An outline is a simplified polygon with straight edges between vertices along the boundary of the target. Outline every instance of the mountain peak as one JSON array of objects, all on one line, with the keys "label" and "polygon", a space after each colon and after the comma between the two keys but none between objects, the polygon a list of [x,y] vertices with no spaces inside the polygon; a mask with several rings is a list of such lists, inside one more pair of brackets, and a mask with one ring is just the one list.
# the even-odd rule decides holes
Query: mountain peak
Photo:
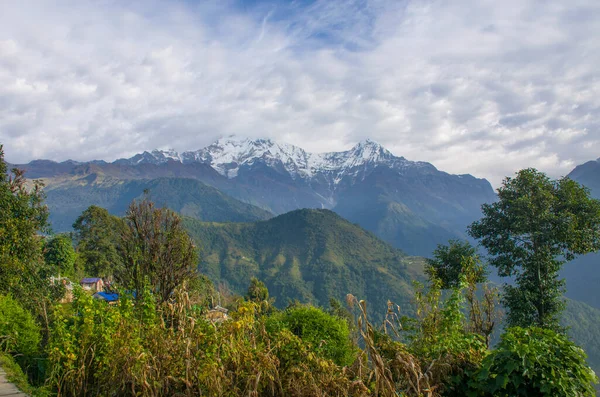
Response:
[{"label": "mountain peak", "polygon": [[355,147],[374,146],[380,147],[381,145],[378,143],[374,141],[369,138],[367,138],[358,142],[355,146]]},{"label": "mountain peak", "polygon": [[267,138],[259,138],[255,139],[231,135],[219,139],[202,149],[195,151],[190,151],[179,153],[172,149],[147,151],[137,155],[127,160],[119,160],[119,162],[127,162],[132,165],[147,163],[161,164],[170,161],[175,161],[183,163],[191,163],[198,162],[207,164],[227,178],[235,178],[243,167],[251,167],[256,164],[263,164],[284,174],[288,174],[290,178],[309,181],[316,177],[327,180],[333,187],[346,177],[361,178],[372,169],[379,165],[384,165],[402,172],[408,168],[415,167],[432,166],[428,163],[412,162],[401,157],[397,157],[378,143],[370,139],[365,139],[359,142],[349,150],[340,152],[312,153],[307,152],[301,148],[290,144],[277,142]]},{"label": "mountain peak", "polygon": [[363,159],[368,161],[375,162],[379,161],[383,158],[391,158],[395,157],[394,155],[378,143],[368,138],[357,143],[351,150],[354,154],[356,156]]}]

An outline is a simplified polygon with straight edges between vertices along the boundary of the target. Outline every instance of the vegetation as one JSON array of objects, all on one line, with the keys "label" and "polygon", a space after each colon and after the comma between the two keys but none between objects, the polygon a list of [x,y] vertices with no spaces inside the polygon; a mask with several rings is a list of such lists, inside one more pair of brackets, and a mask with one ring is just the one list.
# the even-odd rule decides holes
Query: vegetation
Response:
[{"label": "vegetation", "polygon": [[23,308],[18,302],[9,296],[4,296],[0,295],[0,351],[8,353],[20,353],[26,355],[30,355],[35,354],[38,350],[41,339],[40,328],[31,313]]},{"label": "vegetation", "polygon": [[[497,310],[498,288],[487,282],[487,268],[482,262],[474,247],[468,241],[451,240],[448,245],[438,245],[433,254],[433,258],[427,260],[427,266],[425,270],[430,279],[439,280],[439,288],[447,290],[461,287],[465,287],[465,293],[469,314],[469,327],[472,332],[483,336],[489,348],[491,337],[499,319],[499,314]],[[478,284],[482,284],[481,301],[477,297]]]},{"label": "vegetation", "polygon": [[[307,210],[255,224],[208,225],[189,222],[196,239],[207,238],[210,248],[222,247],[221,256],[241,260],[227,271],[241,272],[255,264],[270,264],[256,273],[272,277],[265,282],[246,278],[247,296],[227,299],[228,313],[215,305],[215,289],[206,277],[194,273],[198,252],[179,217],[170,210],[158,208],[147,199],[132,202],[124,220],[115,223],[96,207],[84,214],[76,235],[78,252],[88,269],[104,269],[110,278],[109,258],[116,257],[116,267],[112,268],[119,302],[110,305],[75,285],[73,302],[61,303],[62,291],[49,284],[48,275],[72,263],[73,255],[60,235],[49,241],[44,252],[41,235],[45,210],[36,190],[27,191],[22,179],[15,191],[7,178],[0,186],[2,223],[0,246],[7,262],[0,262],[0,342],[0,363],[23,390],[38,395],[77,396],[147,396],[182,395],[235,396],[405,396],[409,397],[533,395],[540,396],[591,396],[596,377],[586,363],[585,353],[561,333],[531,326],[507,328],[498,347],[489,349],[489,332],[497,318],[496,301],[481,279],[480,267],[474,255],[461,255],[452,273],[443,273],[449,262],[440,261],[439,271],[429,271],[429,279],[410,290],[405,283],[420,274],[403,254],[328,211]],[[384,308],[380,321],[373,322],[365,301],[347,294],[345,307],[333,298],[330,311],[307,304],[292,303],[281,310],[273,307],[269,284],[281,276],[280,290],[309,281],[320,287],[307,289],[318,302],[330,297],[329,287],[337,294],[344,288],[357,288]],[[414,291],[414,311],[388,301],[381,305],[381,296],[403,290]],[[16,208],[32,217],[25,224]],[[8,245],[21,243],[13,237],[23,237],[24,249]],[[118,233],[101,229],[119,224]],[[90,255],[95,243],[101,252],[96,257]],[[333,276],[350,282],[337,284]],[[15,266],[26,271],[14,275]]]},{"label": "vegetation", "polygon": [[548,329],[533,327],[525,329],[518,327],[509,329],[501,338],[501,342],[495,350],[483,360],[481,366],[475,374],[471,384],[480,395],[501,397],[526,396],[568,397],[575,396],[590,396],[595,394],[592,384],[597,380],[593,371],[587,366],[585,353],[565,336]]},{"label": "vegetation", "polygon": [[119,254],[121,266],[117,268],[114,274],[115,278],[120,285],[140,297],[146,283],[150,283],[153,289],[153,293],[163,302],[167,301],[177,287],[194,276],[198,260],[198,254],[196,248],[182,225],[179,217],[173,212],[165,208],[156,208],[152,202],[146,198],[138,202],[132,202],[125,216],[125,226],[118,242]]},{"label": "vegetation", "polygon": [[472,236],[479,239],[490,255],[490,264],[496,267],[500,276],[514,276],[517,285],[504,285],[503,302],[508,309],[507,318],[508,324],[512,326],[524,326],[535,325],[546,328],[558,328],[560,315],[565,306],[562,297],[564,290],[564,281],[558,277],[562,265],[576,256],[600,249],[600,201],[590,198],[588,190],[569,178],[563,178],[555,181],[533,169],[520,170],[515,178],[506,178],[498,191],[498,201],[492,204],[484,204],[482,208],[484,217],[470,226],[469,231]]},{"label": "vegetation", "polygon": [[51,301],[56,295],[58,289],[53,287],[50,283],[48,277],[49,270],[43,259],[43,234],[49,231],[48,222],[48,210],[44,203],[44,194],[42,190],[42,184],[34,181],[30,189],[27,185],[23,170],[13,169],[9,173],[4,158],[3,148],[0,144],[0,294],[9,294],[20,302],[22,306],[28,308],[43,323],[44,331],[48,332],[51,310]]},{"label": "vegetation", "polygon": [[79,267],[84,269],[85,275],[92,276],[106,277],[113,274],[120,261],[117,249],[118,241],[125,225],[122,219],[112,215],[105,209],[95,206],[90,206],[78,217],[73,225],[74,233],[74,239],[78,256]]},{"label": "vegetation", "polygon": [[315,307],[298,305],[290,307],[283,311],[271,315],[266,322],[266,327],[269,332],[278,334],[285,330],[289,331],[311,346],[313,350],[328,359],[341,366],[352,364],[356,358],[357,349],[352,343],[349,337],[349,329],[348,324],[344,319],[330,315],[320,309]]},{"label": "vegetation", "polygon": [[48,270],[53,274],[57,274],[65,276],[74,276],[76,256],[71,237],[65,234],[59,234],[47,240],[43,246],[44,260],[48,266]]},{"label": "vegetation", "polygon": [[41,184],[35,182],[32,190],[27,189],[23,172],[14,168],[11,172],[7,170],[2,146],[0,144],[0,264],[0,293],[12,293],[23,295],[27,288],[26,284],[35,280],[36,268],[41,258],[41,248],[42,240],[38,235],[48,230],[47,220],[48,212],[44,204],[44,197]]},{"label": "vegetation", "polygon": [[467,266],[470,266],[470,271],[472,272],[473,282],[480,283],[487,281],[486,274],[486,270],[476,252],[476,248],[466,241],[454,240],[450,240],[448,245],[438,245],[433,252],[433,258],[427,260],[426,274],[439,278],[442,289],[449,289],[457,287],[460,282],[460,277],[465,271]]},{"label": "vegetation", "polygon": [[383,242],[367,231],[345,220],[330,210],[297,210],[265,221],[248,224],[231,223],[223,224],[201,222],[188,218],[183,222],[203,254],[199,269],[216,283],[226,283],[232,291],[240,295],[245,293],[250,279],[255,277],[263,281],[270,292],[276,299],[275,303],[280,309],[295,300],[327,307],[331,298],[343,300],[348,293],[364,297],[371,303],[374,310],[372,314],[378,323],[382,321],[386,311],[388,299],[403,307],[407,314],[412,312],[412,280],[424,280],[422,258],[411,257]]},{"label": "vegetation", "polygon": [[32,387],[29,383],[27,375],[23,371],[20,365],[16,362],[14,357],[9,354],[0,352],[0,366],[6,374],[7,380],[15,385],[20,390],[28,395],[35,397],[45,397],[53,394],[43,387]]}]

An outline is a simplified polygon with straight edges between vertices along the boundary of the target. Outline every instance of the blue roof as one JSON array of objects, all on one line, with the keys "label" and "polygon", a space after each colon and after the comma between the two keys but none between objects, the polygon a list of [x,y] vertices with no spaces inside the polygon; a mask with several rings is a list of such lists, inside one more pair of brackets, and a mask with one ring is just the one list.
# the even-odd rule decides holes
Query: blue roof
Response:
[{"label": "blue roof", "polygon": [[95,283],[101,280],[101,278],[83,278],[81,281],[81,283],[85,283],[86,284],[91,283]]},{"label": "blue roof", "polygon": [[116,293],[100,292],[94,293],[94,297],[98,299],[102,299],[108,302],[115,302],[119,300],[119,295]]}]

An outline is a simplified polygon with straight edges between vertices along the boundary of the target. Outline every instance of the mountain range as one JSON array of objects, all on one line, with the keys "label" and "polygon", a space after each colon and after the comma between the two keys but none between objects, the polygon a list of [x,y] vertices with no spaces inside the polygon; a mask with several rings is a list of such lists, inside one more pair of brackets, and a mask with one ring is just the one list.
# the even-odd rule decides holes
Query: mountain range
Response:
[{"label": "mountain range", "polygon": [[[466,226],[479,217],[481,204],[495,200],[495,194],[488,181],[468,175],[452,175],[439,170],[429,163],[409,160],[396,156],[375,142],[368,140],[360,142],[348,151],[312,154],[298,147],[265,139],[242,139],[228,138],[219,140],[203,149],[178,153],[172,150],[155,150],[112,162],[92,161],[85,163],[70,161],[59,163],[41,159],[18,167],[26,169],[29,178],[42,178],[58,202],[73,189],[91,186],[108,194],[124,181],[139,180],[151,181],[160,178],[183,178],[194,179],[219,190],[232,198],[277,215],[300,208],[314,208],[331,209],[352,222],[359,224],[394,246],[412,255],[429,255],[436,245],[449,239],[463,237]],[[61,230],[77,215],[74,211],[55,223],[55,229]],[[81,202],[92,205],[91,200]]]}]

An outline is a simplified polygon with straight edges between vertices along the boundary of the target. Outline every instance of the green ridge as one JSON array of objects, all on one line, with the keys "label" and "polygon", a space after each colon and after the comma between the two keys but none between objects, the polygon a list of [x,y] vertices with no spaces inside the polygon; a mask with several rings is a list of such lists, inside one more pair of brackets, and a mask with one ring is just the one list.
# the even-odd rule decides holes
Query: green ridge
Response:
[{"label": "green ridge", "polygon": [[372,312],[381,320],[387,308],[388,299],[402,306],[407,315],[411,310],[412,292],[412,280],[423,278],[423,258],[408,257],[401,251],[380,240],[371,233],[347,221],[331,211],[302,209],[290,212],[263,222],[236,224],[207,223],[187,218],[184,223],[202,250],[200,271],[206,274],[216,283],[224,282],[235,292],[243,294],[253,276],[264,281],[279,307],[284,306],[290,301],[296,300],[327,306],[330,298],[343,299],[349,293],[368,301]]}]

